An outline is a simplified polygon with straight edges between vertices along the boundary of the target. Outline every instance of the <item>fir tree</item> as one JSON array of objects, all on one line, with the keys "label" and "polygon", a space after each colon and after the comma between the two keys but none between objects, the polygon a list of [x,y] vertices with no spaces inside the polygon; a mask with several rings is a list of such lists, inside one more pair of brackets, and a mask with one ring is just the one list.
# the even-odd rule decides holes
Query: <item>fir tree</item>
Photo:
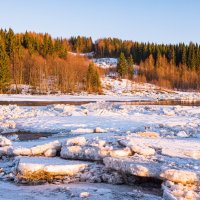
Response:
[{"label": "fir tree", "polygon": [[181,64],[186,65],[187,59],[187,55],[186,52],[187,54],[187,50],[184,44],[181,50]]},{"label": "fir tree", "polygon": [[128,69],[127,62],[125,56],[123,52],[122,51],[118,60],[117,67],[117,71],[120,77],[123,78],[127,75]]},{"label": "fir tree", "polygon": [[93,63],[90,63],[88,67],[87,73],[87,77],[85,78],[87,78],[86,83],[88,93],[89,92],[100,92],[101,90],[101,83],[99,74],[97,69],[94,65]]},{"label": "fir tree", "polygon": [[6,53],[5,46],[4,41],[3,43],[1,36],[0,39],[0,91],[1,93],[5,91],[7,86],[8,86],[10,79],[9,62],[9,58],[7,54]]},{"label": "fir tree", "polygon": [[12,29],[9,29],[8,33],[6,35],[6,50],[10,58],[12,59],[15,46],[15,35]]},{"label": "fir tree", "polygon": [[46,33],[43,38],[43,43],[42,48],[43,56],[46,57],[48,55],[49,51],[49,47],[51,44],[48,34]]}]

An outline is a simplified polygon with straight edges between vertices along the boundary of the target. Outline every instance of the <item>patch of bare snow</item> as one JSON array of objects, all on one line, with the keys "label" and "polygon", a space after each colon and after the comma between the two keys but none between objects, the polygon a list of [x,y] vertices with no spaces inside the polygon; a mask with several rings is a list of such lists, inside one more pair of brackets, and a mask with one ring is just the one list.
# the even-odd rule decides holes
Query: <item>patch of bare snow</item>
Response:
[{"label": "patch of bare snow", "polygon": [[99,67],[105,69],[114,68],[118,65],[117,64],[118,59],[116,58],[97,58],[93,59],[93,62]]},{"label": "patch of bare snow", "polygon": [[0,182],[0,199],[13,200],[13,199],[18,200],[24,199],[41,200],[56,200],[54,199],[64,200],[68,199],[81,200],[80,193],[85,192],[91,193],[88,199],[93,200],[102,200],[102,198],[105,200],[117,199],[126,200],[131,200],[135,198],[143,200],[161,200],[162,198],[158,196],[151,194],[147,194],[142,191],[138,189],[138,190],[133,191],[133,187],[127,186],[122,186],[103,184],[98,184],[80,183],[61,185],[55,185],[55,184],[28,186],[16,185],[11,183],[5,182]]}]

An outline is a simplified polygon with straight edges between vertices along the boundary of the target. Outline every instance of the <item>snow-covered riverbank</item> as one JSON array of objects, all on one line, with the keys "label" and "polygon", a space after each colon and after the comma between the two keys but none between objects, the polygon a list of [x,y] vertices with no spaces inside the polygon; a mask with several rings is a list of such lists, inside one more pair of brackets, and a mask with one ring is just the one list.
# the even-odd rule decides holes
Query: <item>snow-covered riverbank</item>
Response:
[{"label": "snow-covered riverbank", "polygon": [[0,102],[61,102],[59,103],[66,102],[117,102],[145,101],[169,100],[181,100],[200,101],[200,92],[184,92],[165,89],[148,83],[137,83],[124,79],[120,80],[108,77],[101,78],[103,89],[103,95],[93,94],[89,94],[84,92],[77,94],[71,94],[41,95],[31,95],[26,93],[24,94],[0,94]]}]

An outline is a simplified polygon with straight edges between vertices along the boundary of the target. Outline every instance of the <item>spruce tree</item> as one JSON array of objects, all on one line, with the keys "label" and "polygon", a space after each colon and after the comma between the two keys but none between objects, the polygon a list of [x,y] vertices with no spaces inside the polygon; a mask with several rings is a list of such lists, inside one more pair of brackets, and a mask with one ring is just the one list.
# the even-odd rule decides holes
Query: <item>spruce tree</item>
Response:
[{"label": "spruce tree", "polygon": [[86,80],[87,91],[90,92],[100,92],[101,90],[101,83],[99,74],[97,69],[94,65],[93,63],[90,63],[88,67],[87,73]]},{"label": "spruce tree", "polygon": [[118,73],[121,78],[125,78],[126,74],[127,76],[128,69],[127,62],[125,56],[123,52],[122,51],[118,60],[117,67],[117,71]]},{"label": "spruce tree", "polygon": [[186,65],[187,61],[187,54],[186,50],[187,50],[184,44],[183,47],[181,51],[181,64]]},{"label": "spruce tree", "polygon": [[9,62],[9,58],[7,54],[5,49],[5,45],[1,37],[0,38],[0,91],[1,93],[5,91],[7,86],[8,86],[10,79]]},{"label": "spruce tree", "polygon": [[30,36],[32,35],[26,31],[24,35],[23,34],[22,44],[24,48],[28,49],[29,53],[32,55],[34,52],[33,40],[32,42],[33,38]]},{"label": "spruce tree", "polygon": [[11,59],[12,59],[15,46],[15,35],[12,29],[9,29],[8,33],[6,35],[6,49],[7,53]]},{"label": "spruce tree", "polygon": [[45,58],[48,54],[49,48],[49,37],[47,33],[46,32],[43,38],[43,44],[42,49],[43,55]]}]

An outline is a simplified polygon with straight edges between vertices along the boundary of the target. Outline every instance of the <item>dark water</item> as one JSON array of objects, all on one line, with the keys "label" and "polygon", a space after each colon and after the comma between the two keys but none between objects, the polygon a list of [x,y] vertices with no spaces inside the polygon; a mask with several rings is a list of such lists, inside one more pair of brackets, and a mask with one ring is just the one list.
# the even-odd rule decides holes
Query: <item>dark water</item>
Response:
[{"label": "dark water", "polygon": [[46,133],[39,132],[41,133],[35,133],[23,131],[19,131],[17,132],[5,133],[1,135],[8,137],[10,136],[17,135],[19,140],[20,141],[35,140],[42,138],[46,138],[53,135],[51,134],[53,133],[44,132]]},{"label": "dark water", "polygon": [[62,104],[77,105],[81,105],[91,103],[95,103],[95,101],[86,101],[80,102],[68,101],[64,102],[66,101],[52,101],[54,102],[48,101],[41,101],[43,102],[39,101],[0,101],[0,105],[11,105],[26,106],[44,106],[56,104]]},{"label": "dark water", "polygon": [[196,100],[189,101],[191,100],[159,100],[155,101],[142,101],[128,102],[124,103],[126,102],[122,102],[127,105],[161,105],[168,106],[172,105],[173,106],[177,105],[186,106],[200,106],[200,100],[194,101]]},{"label": "dark water", "polygon": [[[124,105],[173,105],[190,106],[200,106],[200,100],[184,100],[176,99],[178,100],[173,100],[167,99],[169,100],[165,100],[147,101],[105,101],[108,103],[116,103]],[[77,105],[81,105],[91,103],[96,103],[96,101],[82,101],[78,102],[72,101],[55,101],[51,102],[47,101],[40,102],[42,101],[20,101],[22,102],[14,101],[0,101],[0,105],[9,105],[28,106],[45,106],[55,104],[62,104]]]}]

